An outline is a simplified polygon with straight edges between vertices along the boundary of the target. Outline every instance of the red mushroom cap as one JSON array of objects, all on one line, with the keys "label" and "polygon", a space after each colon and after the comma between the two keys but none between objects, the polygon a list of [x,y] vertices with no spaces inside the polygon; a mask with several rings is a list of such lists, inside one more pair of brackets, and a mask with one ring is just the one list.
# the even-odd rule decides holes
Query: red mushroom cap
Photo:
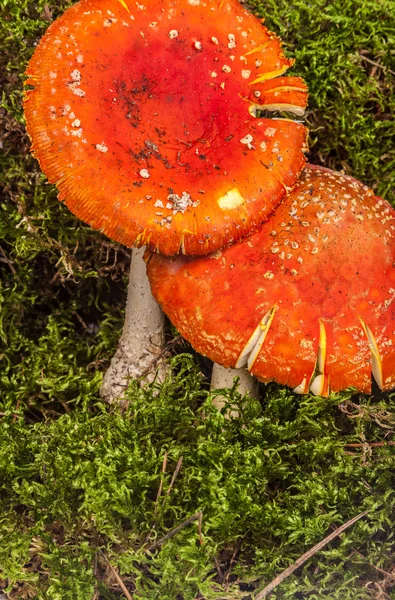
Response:
[{"label": "red mushroom cap", "polygon": [[226,367],[240,367],[247,364],[249,369],[258,379],[286,384],[303,393],[309,390],[322,395],[352,386],[367,393],[371,387],[371,371],[382,389],[395,388],[395,211],[389,204],[355,179],[318,167],[308,166],[296,187],[259,231],[244,240],[206,258],[169,258],[152,255],[148,263],[148,272],[154,296],[180,332],[200,352]]},{"label": "red mushroom cap", "polygon": [[147,244],[165,254],[203,254],[216,249],[252,231],[268,216],[294,184],[304,164],[306,132],[304,125],[285,119],[256,118],[257,108],[303,113],[307,97],[307,85],[299,78],[281,76],[293,63],[281,51],[281,42],[235,0],[151,0],[142,4],[125,0],[81,0],[51,25],[39,44],[29,64],[25,110],[28,132],[32,140],[32,149],[48,179],[59,187],[60,197],[75,215],[127,246]]}]

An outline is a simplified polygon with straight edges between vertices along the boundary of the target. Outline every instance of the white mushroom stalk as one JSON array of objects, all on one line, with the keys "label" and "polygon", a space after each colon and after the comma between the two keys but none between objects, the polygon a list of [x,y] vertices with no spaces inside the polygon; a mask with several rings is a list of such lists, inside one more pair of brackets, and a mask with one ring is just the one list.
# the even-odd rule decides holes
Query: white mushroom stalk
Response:
[{"label": "white mushroom stalk", "polygon": [[[127,303],[123,331],[117,349],[105,374],[100,392],[103,399],[110,403],[122,399],[132,377],[145,384],[155,381],[162,382],[167,368],[164,353],[165,338],[164,333],[165,316],[158,304],[152,296],[149,281],[146,274],[146,266],[143,259],[145,248],[132,249],[132,255],[129,279]],[[245,368],[233,369],[227,369],[214,362],[210,390],[233,387],[235,377],[239,378],[237,390],[242,396],[248,393],[251,398],[258,398],[258,382]],[[213,403],[219,410],[226,404],[226,397],[219,395],[214,398]],[[232,411],[228,416],[236,417],[238,412]]]},{"label": "white mushroom stalk", "polygon": [[[140,380],[143,385],[155,381],[162,382],[167,369],[164,353],[165,338],[164,333],[165,316],[152,294],[146,272],[146,266],[143,259],[145,248],[132,249],[132,255],[129,279],[127,303],[123,331],[117,349],[105,374],[100,392],[103,399],[110,403],[122,399],[129,384],[131,378]],[[214,362],[210,389],[214,390],[233,387],[235,378],[238,378],[237,391],[242,395],[248,394],[252,398],[258,398],[258,382],[245,368],[227,369]],[[213,399],[213,404],[220,410],[225,404],[227,399],[223,396],[219,395]],[[232,411],[227,416],[238,417],[237,411]]]},{"label": "white mushroom stalk", "polygon": [[122,335],[119,342],[118,347],[109,367],[105,374],[101,388],[101,396],[109,402],[122,398],[131,378],[139,379],[143,383],[150,383],[155,380],[159,382],[163,380],[165,369],[165,363],[163,358],[164,342],[164,328],[165,318],[163,313],[151,293],[150,285],[146,273],[146,267],[143,257],[145,248],[132,249],[132,254],[125,319]]},{"label": "white mushroom stalk", "polygon": [[[224,388],[230,388],[233,386],[235,377],[239,379],[237,387],[237,391],[242,395],[248,394],[252,398],[258,399],[259,395],[258,390],[259,382],[244,368],[235,369],[222,367],[222,366],[214,362],[210,387],[211,391]],[[218,395],[213,398],[213,405],[217,407],[219,410],[224,407],[227,401],[226,396]],[[236,418],[238,417],[238,411],[232,410],[225,416]]]}]

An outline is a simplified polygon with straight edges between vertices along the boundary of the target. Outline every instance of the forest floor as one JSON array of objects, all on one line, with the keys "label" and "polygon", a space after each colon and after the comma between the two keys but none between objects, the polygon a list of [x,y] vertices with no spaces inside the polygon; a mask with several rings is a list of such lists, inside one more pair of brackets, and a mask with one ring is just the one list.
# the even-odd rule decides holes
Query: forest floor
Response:
[{"label": "forest floor", "polygon": [[[202,600],[250,598],[304,553],[352,517],[368,510],[367,515],[312,557],[271,592],[270,598],[359,600],[395,598],[395,393],[364,395],[351,390],[328,397],[300,396],[277,384],[262,385],[260,402],[240,397],[234,389],[227,391],[229,405],[240,411],[239,419],[227,419],[213,407],[208,382],[210,366],[168,327],[172,369],[164,384],[141,389],[131,381],[128,408],[109,407],[99,399],[100,382],[121,336],[130,252],[77,221],[60,202],[30,154],[21,105],[25,67],[47,25],[71,4],[63,0],[0,0],[0,204],[0,590],[10,599],[67,600],[141,599],[146,600]],[[253,0],[249,6],[283,39],[286,53],[297,58],[293,72],[305,78],[311,92],[306,121],[310,131],[310,161],[354,175],[395,205],[395,0]]]}]

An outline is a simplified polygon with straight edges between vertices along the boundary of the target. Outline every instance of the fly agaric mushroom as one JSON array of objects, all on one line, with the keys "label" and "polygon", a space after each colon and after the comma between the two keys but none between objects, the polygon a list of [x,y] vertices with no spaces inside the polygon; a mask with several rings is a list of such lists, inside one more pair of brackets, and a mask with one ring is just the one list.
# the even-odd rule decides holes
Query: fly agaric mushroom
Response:
[{"label": "fly agaric mushroom", "polygon": [[[259,118],[259,109],[282,110],[301,115],[306,105],[307,89],[301,78],[282,76],[293,63],[281,51],[281,42],[235,0],[179,1],[153,0],[145,5],[125,0],[81,0],[51,25],[39,44],[27,68],[29,90],[25,98],[25,114],[33,151],[50,182],[55,183],[60,191],[59,197],[75,215],[118,242],[135,247],[146,245],[162,253],[204,254],[230,243],[257,228],[268,216],[294,184],[304,164],[306,130],[302,124],[286,119]],[[151,340],[151,333],[145,328],[145,340]]]},{"label": "fly agaric mushroom", "polygon": [[293,121],[255,118],[256,108],[283,109],[301,114],[306,106],[306,87],[302,79],[278,77],[294,63],[282,54],[280,41],[234,0],[151,1],[147,6],[116,0],[83,0],[73,6],[47,30],[29,64],[27,84],[34,88],[27,92],[25,103],[27,129],[33,141],[33,151],[49,180],[58,186],[61,200],[79,217],[114,240],[130,246],[148,245],[164,254],[206,254],[247,234],[268,216],[294,184],[304,164],[305,127]]},{"label": "fly agaric mushroom", "polygon": [[174,324],[198,351],[228,368],[244,366],[262,382],[274,381],[294,387],[296,392],[323,395],[352,386],[363,392],[371,391],[371,372],[382,390],[395,388],[395,211],[389,204],[353,178],[323,168],[308,166],[293,191],[260,230],[246,239],[208,257],[192,259],[181,257],[168,258],[155,255],[148,257],[148,272],[153,293]]}]

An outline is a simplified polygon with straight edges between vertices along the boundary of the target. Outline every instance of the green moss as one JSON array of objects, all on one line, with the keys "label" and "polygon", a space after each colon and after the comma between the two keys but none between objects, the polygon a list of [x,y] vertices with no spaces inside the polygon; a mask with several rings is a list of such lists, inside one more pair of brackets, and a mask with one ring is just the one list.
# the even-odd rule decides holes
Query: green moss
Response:
[{"label": "green moss", "polygon": [[390,201],[395,202],[394,187],[395,153],[394,144],[395,118],[395,60],[393,49],[395,41],[394,8],[393,0],[366,0],[359,2],[352,0],[315,0],[311,3],[300,0],[291,3],[285,0],[250,0],[250,5],[266,18],[266,25],[281,35],[287,48],[296,59],[294,71],[305,78],[310,90],[310,113],[307,120],[310,130],[311,159],[315,162],[338,170],[342,169],[371,186]]},{"label": "green moss", "polygon": [[[130,589],[144,598],[195,598],[199,591],[206,598],[224,597],[224,581],[233,551],[237,552],[226,594],[236,594],[241,582],[250,582],[249,590],[272,577],[337,525],[363,510],[370,509],[369,517],[314,560],[318,571],[308,567],[282,587],[287,598],[297,590],[315,590],[323,596],[329,592],[340,598],[370,597],[363,584],[376,575],[373,566],[388,567],[393,559],[394,537],[391,524],[395,515],[394,457],[389,447],[376,450],[372,456],[359,450],[346,454],[343,442],[360,438],[359,430],[369,428],[369,439],[382,439],[382,427],[393,425],[393,415],[384,415],[383,406],[362,398],[353,407],[344,395],[327,400],[310,397],[303,399],[274,385],[266,388],[262,403],[243,400],[233,391],[232,405],[240,409],[241,419],[228,421],[212,407],[210,394],[200,389],[201,376],[188,355],[180,355],[173,360],[173,372],[160,388],[141,391],[136,385],[129,390],[131,405],[123,414],[94,400],[95,390],[85,393],[92,402],[90,410],[81,408],[27,427],[23,418],[4,417],[0,436],[1,502],[2,514],[11,514],[0,526],[6,543],[1,546],[0,559],[10,586],[26,581],[32,586],[41,584],[41,598],[88,598],[108,570],[102,552],[119,568]],[[200,545],[196,521],[160,545],[156,551],[147,549],[157,540],[198,511],[202,512],[203,545]],[[177,462],[182,457],[181,469],[170,491],[170,484]],[[346,418],[337,406],[341,400],[343,411],[358,411],[355,419]],[[157,495],[161,479],[164,488],[158,501]],[[167,457],[166,471],[161,474],[165,452]]]},{"label": "green moss", "polygon": [[[128,393],[132,403],[125,412],[102,404],[98,392],[103,373],[113,353],[121,331],[129,253],[78,221],[60,204],[29,152],[29,143],[23,127],[21,93],[25,64],[50,20],[63,12],[70,2],[3,0],[0,10],[1,149],[0,300],[0,587],[8,588],[10,597],[56,600],[117,599],[123,594],[105,558],[117,569],[131,594],[144,599],[181,600],[248,597],[336,527],[367,508],[370,514],[309,561],[272,593],[272,598],[352,599],[394,596],[393,579],[384,575],[394,564],[395,474],[394,446],[370,447],[362,443],[393,441],[395,394],[364,396],[346,392],[326,398],[300,397],[277,385],[263,386],[260,403],[241,398],[234,389],[226,392],[230,405],[241,411],[239,420],[227,420],[211,406],[211,397],[196,357],[184,354],[173,357],[173,371],[162,386],[141,390],[132,384]],[[250,3],[283,38],[287,49],[298,60],[293,70],[306,78],[310,88],[311,161],[351,172],[394,202],[394,53],[395,16],[392,1],[268,1]],[[196,519],[151,551],[149,547],[200,510],[202,514],[202,546]],[[182,456],[181,467],[172,487],[170,481]],[[164,488],[156,500],[161,480]]]}]

